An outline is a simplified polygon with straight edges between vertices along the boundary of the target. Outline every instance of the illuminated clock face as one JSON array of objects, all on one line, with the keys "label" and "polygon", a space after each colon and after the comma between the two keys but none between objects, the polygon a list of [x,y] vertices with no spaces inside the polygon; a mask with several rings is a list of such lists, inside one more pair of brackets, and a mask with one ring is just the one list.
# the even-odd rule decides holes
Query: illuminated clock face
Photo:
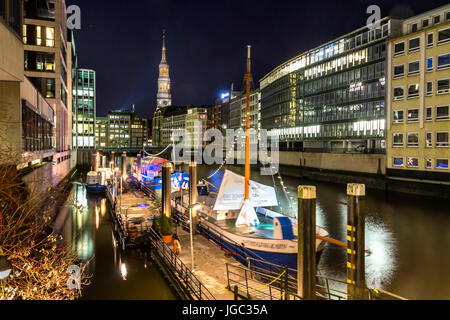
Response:
[{"label": "illuminated clock face", "polygon": [[163,103],[164,106],[167,106],[168,102],[166,99]]}]

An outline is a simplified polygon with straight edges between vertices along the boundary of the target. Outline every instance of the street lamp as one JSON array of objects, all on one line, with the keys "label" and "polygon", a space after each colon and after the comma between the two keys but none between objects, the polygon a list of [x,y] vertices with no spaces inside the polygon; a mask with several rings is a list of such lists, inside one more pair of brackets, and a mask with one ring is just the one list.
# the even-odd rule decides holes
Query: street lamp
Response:
[{"label": "street lamp", "polygon": [[12,270],[12,266],[5,256],[0,256],[0,280],[2,280],[6,278],[11,274]]}]

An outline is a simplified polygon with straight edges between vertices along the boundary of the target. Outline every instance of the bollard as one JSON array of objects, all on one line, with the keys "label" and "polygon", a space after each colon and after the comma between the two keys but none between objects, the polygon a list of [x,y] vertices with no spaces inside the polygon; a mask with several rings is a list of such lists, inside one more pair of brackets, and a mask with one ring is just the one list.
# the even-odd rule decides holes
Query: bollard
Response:
[{"label": "bollard", "polygon": [[138,154],[137,157],[137,170],[136,175],[137,173],[137,178],[138,182],[141,182],[142,178],[141,177],[141,154]]},{"label": "bollard", "polygon": [[196,232],[197,224],[198,223],[197,218],[197,211],[194,207],[194,206],[197,202],[198,197],[197,182],[197,163],[195,162],[191,162],[189,166],[189,205],[192,211],[192,218],[193,234],[197,233]]},{"label": "bollard", "polygon": [[123,152],[122,157],[122,177],[125,178],[127,177],[127,156],[126,152]]},{"label": "bollard", "polygon": [[316,299],[315,289],[316,289],[316,186],[299,186],[298,191],[298,273],[298,293],[304,300],[312,300]]},{"label": "bollard", "polygon": [[171,162],[166,162],[163,164],[162,177],[162,212],[167,218],[171,218],[171,177],[172,167],[170,163]]},{"label": "bollard", "polygon": [[365,279],[365,184],[348,184],[347,189],[348,200],[347,219],[347,241],[348,245],[347,250],[347,294],[349,300],[361,300],[366,298],[365,291],[366,286]]},{"label": "bollard", "polygon": [[239,290],[237,285],[235,286],[234,287],[234,299],[235,301],[239,300],[238,290]]}]

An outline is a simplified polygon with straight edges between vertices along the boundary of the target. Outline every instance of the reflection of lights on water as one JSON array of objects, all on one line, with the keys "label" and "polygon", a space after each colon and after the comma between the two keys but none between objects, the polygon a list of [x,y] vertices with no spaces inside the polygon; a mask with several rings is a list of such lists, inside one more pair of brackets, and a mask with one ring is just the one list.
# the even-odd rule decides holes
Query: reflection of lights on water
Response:
[{"label": "reflection of lights on water", "polygon": [[127,269],[125,264],[123,262],[121,265],[121,273],[123,280],[128,280],[126,279],[127,275]]},{"label": "reflection of lights on water", "polygon": [[388,285],[396,269],[396,252],[395,239],[393,239],[392,233],[388,230],[382,221],[376,221],[373,219],[368,218],[366,222],[366,248],[370,250],[371,254],[366,257],[366,280],[369,287],[384,289],[386,285]]},{"label": "reflection of lights on water", "polygon": [[104,217],[106,213],[106,199],[103,199],[101,202],[101,216]]},{"label": "reflection of lights on water", "polygon": [[99,211],[98,207],[95,208],[96,220],[96,227],[97,231],[99,229],[100,219],[99,215]]}]

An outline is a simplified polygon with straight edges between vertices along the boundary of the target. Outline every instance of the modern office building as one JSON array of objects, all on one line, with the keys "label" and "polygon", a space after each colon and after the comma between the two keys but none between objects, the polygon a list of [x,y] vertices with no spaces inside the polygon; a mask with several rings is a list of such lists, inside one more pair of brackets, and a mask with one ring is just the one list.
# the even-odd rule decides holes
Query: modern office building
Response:
[{"label": "modern office building", "polygon": [[87,69],[75,69],[75,85],[73,89],[74,104],[73,113],[73,145],[74,149],[91,149],[95,148],[95,123],[96,111],[96,75],[95,71]]},{"label": "modern office building", "polygon": [[387,161],[388,175],[393,178],[441,181],[450,182],[449,160],[450,156],[449,138],[450,128],[450,4],[402,21],[402,35],[389,41],[388,52],[389,57],[388,68],[390,75],[388,79],[387,124]]},{"label": "modern office building", "polygon": [[165,34],[165,29],[163,32],[163,37],[162,58],[159,67],[158,91],[157,96],[157,109],[167,107],[172,105],[171,87],[171,83],[169,69],[169,65],[167,61],[166,53]]},{"label": "modern office building", "polygon": [[68,151],[72,149],[71,125],[72,117],[71,111],[73,102],[68,98],[68,90],[70,86],[72,66],[67,64],[70,60],[71,51],[69,51],[67,26],[66,25],[66,5],[64,0],[51,1],[47,0],[40,1],[36,0],[29,0],[24,2],[24,22],[22,32],[24,47],[25,74],[48,102],[55,111],[56,116],[55,131],[57,157],[59,162],[68,156]]},{"label": "modern office building", "polygon": [[202,107],[195,107],[187,109],[186,119],[186,123],[185,128],[187,132],[190,136],[190,140],[191,142],[190,147],[194,149],[198,149],[198,147],[202,148],[206,147],[207,143],[202,140],[205,134],[206,130],[208,130],[208,111],[211,107],[210,108]]},{"label": "modern office building", "polygon": [[335,152],[346,153],[358,152],[385,153],[386,141],[386,127],[385,123],[386,109],[386,78],[387,44],[388,39],[399,30],[399,20],[385,18],[380,21],[380,28],[372,30],[366,26],[299,55],[284,63],[269,73],[260,81],[261,97],[261,127],[270,131],[268,135],[277,135],[280,139],[280,148],[286,150],[299,150],[326,153]]},{"label": "modern office building", "polygon": [[[106,147],[108,148],[119,149],[129,148],[138,149],[143,148],[144,144],[147,143],[148,137],[148,128],[147,119],[143,119],[135,112],[133,112],[128,109],[124,109],[119,111],[112,111],[108,112],[108,118],[107,135],[108,139]],[[102,125],[100,121],[99,125]]]}]

